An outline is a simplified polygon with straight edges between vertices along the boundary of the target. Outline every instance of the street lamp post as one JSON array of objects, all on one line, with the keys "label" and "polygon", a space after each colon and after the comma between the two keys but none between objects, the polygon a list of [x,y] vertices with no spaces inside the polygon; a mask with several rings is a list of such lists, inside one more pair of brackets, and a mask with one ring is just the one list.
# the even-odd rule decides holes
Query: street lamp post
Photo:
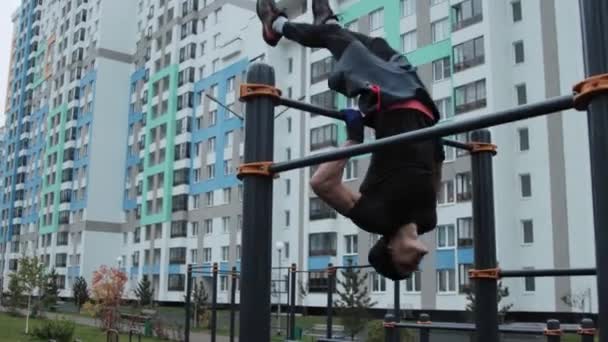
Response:
[{"label": "street lamp post", "polygon": [[278,329],[278,333],[280,336],[281,332],[281,278],[281,262],[282,252],[285,246],[284,242],[280,241],[278,241],[275,246],[278,252],[278,280],[279,280],[277,289],[278,289],[277,293],[278,297],[277,304],[277,315]]}]

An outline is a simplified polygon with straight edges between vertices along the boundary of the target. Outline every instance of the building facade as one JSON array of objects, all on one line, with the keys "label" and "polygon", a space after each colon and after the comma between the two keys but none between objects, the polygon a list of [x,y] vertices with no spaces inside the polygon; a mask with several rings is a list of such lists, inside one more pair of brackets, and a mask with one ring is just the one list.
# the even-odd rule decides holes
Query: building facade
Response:
[{"label": "building facade", "polygon": [[[223,271],[241,267],[242,187],[234,174],[244,151],[243,106],[237,99],[249,65],[260,60],[273,65],[284,96],[334,109],[356,106],[356,102],[329,91],[326,81],[336,63],[326,50],[305,48],[285,39],[274,49],[263,43],[253,0],[24,1],[14,15],[14,35],[1,167],[2,181],[0,264],[4,280],[15,268],[22,253],[38,254],[48,267],[58,270],[63,296],[68,296],[75,276],[89,277],[102,264],[120,267],[128,274],[127,297],[133,298],[138,281],[149,278],[157,301],[178,302],[183,300],[186,264],[201,265],[198,276],[208,283],[213,262]],[[436,102],[444,122],[481,115],[567,93],[583,73],[580,32],[575,2],[503,0],[349,0],[332,2],[346,28],[384,39],[413,63]],[[575,113],[565,112],[490,129],[500,152],[494,160],[494,175],[498,260],[504,269],[594,267],[594,254],[585,241],[593,239],[590,189],[589,170],[586,122]],[[447,147],[438,202],[438,228],[422,237],[431,250],[416,273],[401,285],[402,307],[411,309],[464,310],[467,273],[474,263],[470,157]],[[283,173],[274,185],[273,226],[273,267],[297,264],[300,269],[319,270],[332,265],[367,264],[367,253],[378,237],[363,232],[316,197],[307,184],[315,167]],[[505,279],[511,294],[506,300],[518,311],[596,311],[595,278]],[[275,161],[287,160],[336,148],[347,138],[342,122],[278,106],[275,116]],[[326,303],[327,278],[324,272],[312,272],[297,279],[308,295],[298,297],[299,304],[323,307]],[[370,272],[369,287],[378,307],[391,308],[394,284]],[[369,155],[349,160],[343,179],[357,190],[369,164]],[[302,0],[277,1],[294,20],[311,22],[311,1]],[[286,303],[284,269],[273,271],[273,303]],[[589,308],[569,308],[561,298],[570,295],[588,296]],[[222,273],[218,286],[219,302],[228,300],[230,278]],[[467,142],[467,134],[451,138]],[[375,139],[370,129],[365,139]]]}]

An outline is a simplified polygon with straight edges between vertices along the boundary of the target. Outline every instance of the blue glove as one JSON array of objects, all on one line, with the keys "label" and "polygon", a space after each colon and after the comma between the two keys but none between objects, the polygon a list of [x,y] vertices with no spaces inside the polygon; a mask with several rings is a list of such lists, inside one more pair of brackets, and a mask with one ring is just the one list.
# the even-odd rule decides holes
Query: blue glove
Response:
[{"label": "blue glove", "polygon": [[345,109],[341,111],[344,117],[346,124],[347,132],[347,136],[348,140],[354,141],[360,143],[364,142],[364,126],[363,117],[360,111],[353,109]]}]

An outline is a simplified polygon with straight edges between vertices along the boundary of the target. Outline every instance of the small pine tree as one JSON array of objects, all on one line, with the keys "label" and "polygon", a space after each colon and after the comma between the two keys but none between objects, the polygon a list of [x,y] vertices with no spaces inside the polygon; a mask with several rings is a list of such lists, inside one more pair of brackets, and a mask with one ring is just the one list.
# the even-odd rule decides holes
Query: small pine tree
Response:
[{"label": "small pine tree", "polygon": [[16,313],[18,308],[22,307],[23,301],[23,294],[24,290],[23,286],[20,281],[19,277],[14,274],[10,274],[9,278],[8,289],[8,298],[7,305],[9,309],[12,313]]},{"label": "small pine tree", "polygon": [[45,283],[42,290],[42,304],[45,309],[48,309],[55,305],[59,296],[59,290],[57,284],[57,274],[55,270],[56,269],[52,269],[50,273],[46,277]]},{"label": "small pine tree", "polygon": [[141,306],[150,306],[152,303],[154,294],[154,290],[152,288],[151,283],[148,279],[148,277],[145,277],[139,282],[138,287],[135,291],[135,293]]},{"label": "small pine tree", "polygon": [[341,318],[346,333],[353,339],[362,331],[364,330],[368,320],[368,313],[367,309],[377,304],[371,300],[369,296],[369,289],[367,285],[368,274],[361,271],[360,269],[347,268],[341,271],[342,279],[337,278],[338,290],[337,289],[338,298],[335,303],[338,313]]},{"label": "small pine tree", "polygon": [[89,299],[89,295],[88,286],[86,280],[82,277],[77,277],[72,288],[73,292],[74,301],[79,313],[82,307]]}]

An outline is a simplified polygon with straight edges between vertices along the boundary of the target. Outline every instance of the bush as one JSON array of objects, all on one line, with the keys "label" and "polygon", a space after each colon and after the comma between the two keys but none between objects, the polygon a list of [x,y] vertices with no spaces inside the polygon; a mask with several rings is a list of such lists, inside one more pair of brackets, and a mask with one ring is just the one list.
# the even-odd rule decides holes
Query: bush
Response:
[{"label": "bush", "polygon": [[[376,320],[372,320],[367,325],[367,329],[368,333],[366,341],[369,342],[385,342],[385,329],[382,321]],[[400,337],[400,342],[408,342],[417,341],[416,337],[412,334],[410,330],[404,329],[399,329]]]},{"label": "bush", "polygon": [[75,329],[75,325],[73,322],[65,320],[52,320],[41,323],[41,325],[36,327],[33,331],[34,336],[42,340],[48,340],[53,339],[59,342],[69,342],[73,341],[73,337]]}]

